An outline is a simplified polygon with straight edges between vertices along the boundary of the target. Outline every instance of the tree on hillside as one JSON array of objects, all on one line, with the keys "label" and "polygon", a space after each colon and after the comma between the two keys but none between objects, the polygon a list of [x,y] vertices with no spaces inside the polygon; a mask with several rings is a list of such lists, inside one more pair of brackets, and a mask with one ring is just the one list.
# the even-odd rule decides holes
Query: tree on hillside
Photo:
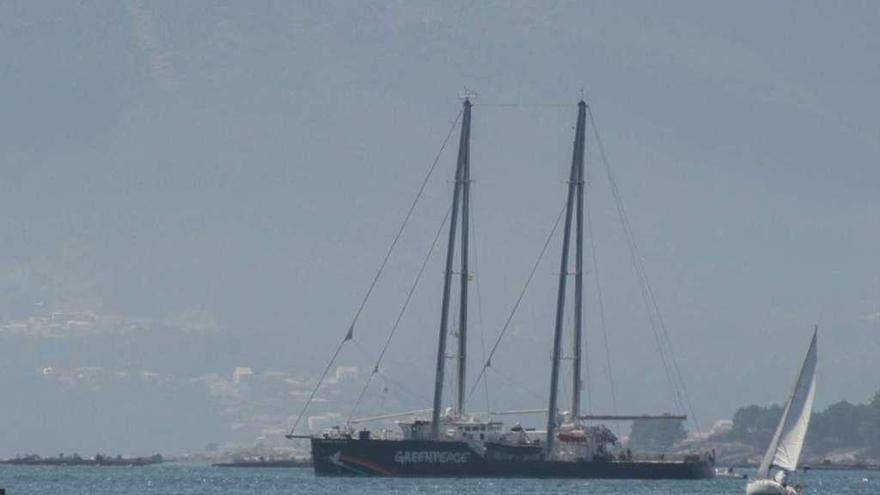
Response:
[{"label": "tree on hillside", "polygon": [[859,433],[862,437],[870,453],[880,456],[880,390],[874,396],[872,400],[866,407],[864,416],[859,427]]},{"label": "tree on hillside", "polygon": [[[870,456],[880,456],[880,392],[879,390],[868,404],[853,404],[846,401],[841,401],[831,405],[823,411],[813,413],[806,441],[806,449],[810,456],[823,457],[835,449],[866,449]],[[740,409],[735,413],[733,429],[716,440],[742,442],[758,450],[765,449],[771,439],[782,413],[782,407],[777,405],[766,407],[751,405]]]},{"label": "tree on hillside", "polygon": [[782,406],[776,405],[765,407],[753,405],[738,409],[734,416],[734,426],[727,436],[731,440],[741,442],[759,448],[768,444],[774,432],[782,413]]},{"label": "tree on hillside", "polygon": [[824,411],[813,414],[811,421],[806,443],[807,447],[810,451],[823,453],[835,449],[845,447],[859,447],[863,445],[865,440],[860,431],[860,427],[864,422],[868,407],[862,404],[854,405],[846,401],[841,401],[830,406]]},{"label": "tree on hillside", "polygon": [[632,424],[630,439],[630,447],[639,450],[659,452],[667,450],[687,437],[684,427],[683,422],[679,420],[635,420]]}]

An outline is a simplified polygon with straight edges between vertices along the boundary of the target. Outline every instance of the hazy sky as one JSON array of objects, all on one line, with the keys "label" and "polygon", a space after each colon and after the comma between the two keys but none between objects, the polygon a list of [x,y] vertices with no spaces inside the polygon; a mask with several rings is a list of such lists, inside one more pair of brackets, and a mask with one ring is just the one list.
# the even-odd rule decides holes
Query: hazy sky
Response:
[{"label": "hazy sky", "polygon": [[[730,416],[739,404],[783,401],[815,323],[820,324],[819,406],[839,400],[863,401],[878,388],[880,342],[880,198],[880,95],[880,6],[875,2],[339,2],[191,2],[134,0],[75,2],[5,1],[0,9],[0,262],[6,317],[27,316],[37,298],[119,314],[166,317],[198,310],[216,320],[222,331],[302,344],[290,367],[316,373],[345,329],[459,106],[458,94],[465,86],[477,91],[471,156],[477,264],[482,326],[486,342],[495,339],[563,200],[577,100],[583,88],[591,103],[701,423]],[[670,407],[664,380],[611,201],[591,147],[593,215],[619,412],[653,412]],[[358,328],[358,340],[369,355],[379,348],[449,202],[455,145],[446,154]],[[540,393],[548,378],[558,245],[555,241],[515,321],[513,335],[502,344],[498,371]],[[392,349],[393,359],[413,364],[388,365],[389,373],[417,388],[429,388],[439,307],[441,256],[435,255]],[[594,411],[608,411],[607,386],[592,281],[588,273],[587,320]],[[490,377],[494,395],[503,406],[542,407],[544,402]],[[571,103],[571,107],[491,107],[483,103]],[[342,363],[367,363],[357,351],[346,352]]]}]

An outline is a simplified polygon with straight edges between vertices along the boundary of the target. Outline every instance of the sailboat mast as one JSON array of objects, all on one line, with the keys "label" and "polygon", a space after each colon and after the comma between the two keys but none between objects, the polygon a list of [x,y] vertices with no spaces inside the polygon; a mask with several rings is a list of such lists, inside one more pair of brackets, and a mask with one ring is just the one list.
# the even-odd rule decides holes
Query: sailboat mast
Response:
[{"label": "sailboat mast", "polygon": [[446,344],[448,329],[449,306],[455,249],[456,234],[463,174],[463,152],[466,148],[470,133],[470,125],[471,105],[469,100],[465,99],[463,106],[463,114],[454,189],[445,267],[443,292],[441,308],[441,319],[439,335],[435,381],[432,416],[432,438],[440,438],[440,418],[442,406],[446,356]]},{"label": "sailboat mast", "polygon": [[465,99],[465,118],[466,124],[463,128],[460,143],[459,156],[458,160],[461,168],[461,253],[460,258],[461,268],[460,279],[459,334],[458,345],[457,403],[457,412],[462,415],[465,410],[465,398],[467,357],[467,325],[469,269],[468,265],[469,241],[469,200],[470,178],[470,155],[469,151],[470,139],[470,111],[471,103]]},{"label": "sailboat mast", "polygon": [[585,104],[581,100],[579,107],[573,155],[566,206],[564,230],[558,287],[556,317],[555,322],[551,372],[550,395],[548,409],[548,420],[546,436],[546,455],[549,459],[552,455],[558,411],[558,393],[559,367],[561,356],[567,272],[573,208],[577,184],[579,177],[578,156],[582,161],[583,153],[578,151],[583,147],[583,140],[585,117]]},{"label": "sailboat mast", "polygon": [[584,217],[584,155],[585,139],[581,115],[584,111],[585,103],[580,100],[578,124],[581,128],[580,132],[576,132],[576,140],[573,160],[577,167],[576,196],[576,248],[574,306],[575,313],[574,320],[572,397],[571,413],[573,418],[580,416],[582,381],[582,315],[583,279],[583,239]]}]

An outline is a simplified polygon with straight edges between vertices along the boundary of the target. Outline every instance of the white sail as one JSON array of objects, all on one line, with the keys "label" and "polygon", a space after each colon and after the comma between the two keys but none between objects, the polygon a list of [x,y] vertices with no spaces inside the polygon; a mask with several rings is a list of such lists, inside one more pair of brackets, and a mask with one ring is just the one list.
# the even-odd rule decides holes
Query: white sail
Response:
[{"label": "white sail", "polygon": [[805,358],[794,389],[785,407],[782,417],[768,449],[758,470],[758,478],[766,478],[771,467],[775,467],[788,471],[796,470],[807,432],[813,405],[815,392],[815,376],[817,360],[817,331],[814,331],[811,343]]}]

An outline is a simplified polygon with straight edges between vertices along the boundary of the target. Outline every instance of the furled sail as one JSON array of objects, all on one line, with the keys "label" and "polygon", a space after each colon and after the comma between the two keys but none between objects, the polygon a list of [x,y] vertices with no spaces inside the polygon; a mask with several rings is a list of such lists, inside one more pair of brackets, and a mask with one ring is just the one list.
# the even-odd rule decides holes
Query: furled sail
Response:
[{"label": "furled sail", "polygon": [[815,392],[815,376],[817,360],[817,333],[815,329],[810,346],[803,363],[794,389],[784,409],[782,417],[768,449],[758,470],[758,478],[766,478],[771,467],[775,467],[788,471],[796,470],[807,432],[813,405]]}]

